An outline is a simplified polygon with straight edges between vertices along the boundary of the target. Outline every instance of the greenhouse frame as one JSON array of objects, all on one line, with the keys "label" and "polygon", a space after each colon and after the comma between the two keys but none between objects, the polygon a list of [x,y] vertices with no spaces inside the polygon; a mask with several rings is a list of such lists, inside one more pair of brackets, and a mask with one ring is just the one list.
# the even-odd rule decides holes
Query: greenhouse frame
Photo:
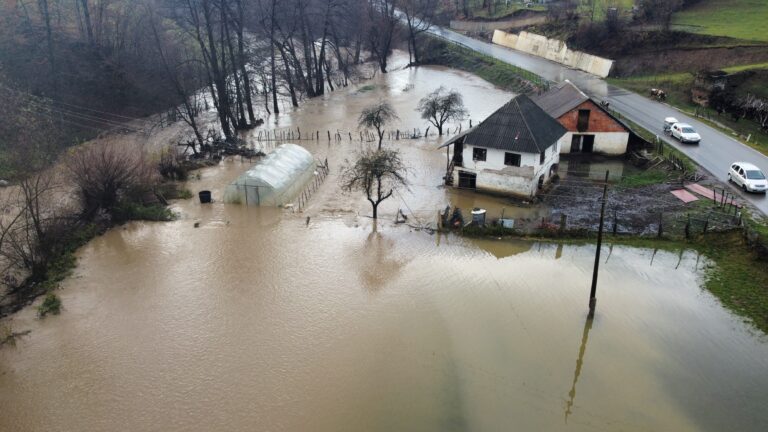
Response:
[{"label": "greenhouse frame", "polygon": [[316,162],[311,153],[299,145],[293,144],[282,144],[261,160],[254,166],[240,176],[226,188],[224,196],[225,202],[259,206],[283,206],[292,202],[294,198],[300,194],[315,176]]}]

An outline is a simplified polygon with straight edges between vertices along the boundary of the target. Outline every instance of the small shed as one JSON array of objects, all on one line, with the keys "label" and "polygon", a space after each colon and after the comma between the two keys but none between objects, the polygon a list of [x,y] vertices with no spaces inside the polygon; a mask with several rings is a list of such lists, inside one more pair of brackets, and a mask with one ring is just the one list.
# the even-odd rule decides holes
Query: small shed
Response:
[{"label": "small shed", "polygon": [[297,144],[283,144],[275,149],[250,169],[240,176],[225,189],[224,201],[230,203],[239,203],[248,205],[267,206],[282,206],[291,202],[295,197],[299,195],[314,177],[316,166],[316,161],[310,152]]}]

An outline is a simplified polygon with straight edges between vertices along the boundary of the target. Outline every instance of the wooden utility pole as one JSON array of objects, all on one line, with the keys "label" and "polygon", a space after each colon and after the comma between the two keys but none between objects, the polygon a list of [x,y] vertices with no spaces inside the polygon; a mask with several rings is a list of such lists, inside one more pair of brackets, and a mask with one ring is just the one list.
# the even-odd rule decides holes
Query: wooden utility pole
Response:
[{"label": "wooden utility pole", "polygon": [[604,223],[604,216],[606,203],[607,189],[608,185],[609,171],[606,172],[601,208],[599,226],[596,252],[593,273],[589,303],[589,312],[588,317],[590,318],[594,317],[596,302],[596,292],[599,266],[602,241],[602,235]]}]

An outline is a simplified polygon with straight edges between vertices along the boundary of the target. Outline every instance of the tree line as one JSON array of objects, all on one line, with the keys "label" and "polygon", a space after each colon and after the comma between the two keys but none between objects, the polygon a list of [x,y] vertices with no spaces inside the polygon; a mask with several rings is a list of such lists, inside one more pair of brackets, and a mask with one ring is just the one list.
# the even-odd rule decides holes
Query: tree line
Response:
[{"label": "tree line", "polygon": [[[38,103],[49,103],[53,119],[65,126],[64,136],[91,136],[97,131],[171,107],[190,127],[199,148],[205,145],[200,115],[209,108],[214,108],[223,140],[235,143],[238,131],[259,125],[266,115],[279,114],[285,103],[297,107],[302,100],[320,96],[362,78],[361,63],[371,60],[382,74],[387,72],[390,53],[401,40],[407,41],[413,64],[419,61],[416,37],[427,29],[437,0],[20,0],[0,3],[0,66],[5,78],[0,83],[39,98]],[[32,111],[37,118],[47,113]]]}]

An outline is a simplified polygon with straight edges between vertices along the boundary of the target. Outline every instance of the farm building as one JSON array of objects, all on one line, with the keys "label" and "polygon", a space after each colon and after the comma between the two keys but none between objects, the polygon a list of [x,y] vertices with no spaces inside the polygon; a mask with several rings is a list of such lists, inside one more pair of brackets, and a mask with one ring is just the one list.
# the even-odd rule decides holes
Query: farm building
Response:
[{"label": "farm building", "polygon": [[567,129],[567,133],[564,144],[560,150],[560,154],[587,154],[594,153],[611,156],[622,155],[626,153],[630,137],[630,130],[625,125],[597,103],[596,103],[568,80],[542,94],[532,98],[535,103]]},{"label": "farm building", "polygon": [[527,198],[534,196],[556,173],[562,139],[567,131],[562,125],[548,115],[527,96],[521,95],[513,99],[476,126],[453,138],[442,145],[450,156],[450,147],[453,146],[453,158],[449,160],[445,183],[456,187]]}]

